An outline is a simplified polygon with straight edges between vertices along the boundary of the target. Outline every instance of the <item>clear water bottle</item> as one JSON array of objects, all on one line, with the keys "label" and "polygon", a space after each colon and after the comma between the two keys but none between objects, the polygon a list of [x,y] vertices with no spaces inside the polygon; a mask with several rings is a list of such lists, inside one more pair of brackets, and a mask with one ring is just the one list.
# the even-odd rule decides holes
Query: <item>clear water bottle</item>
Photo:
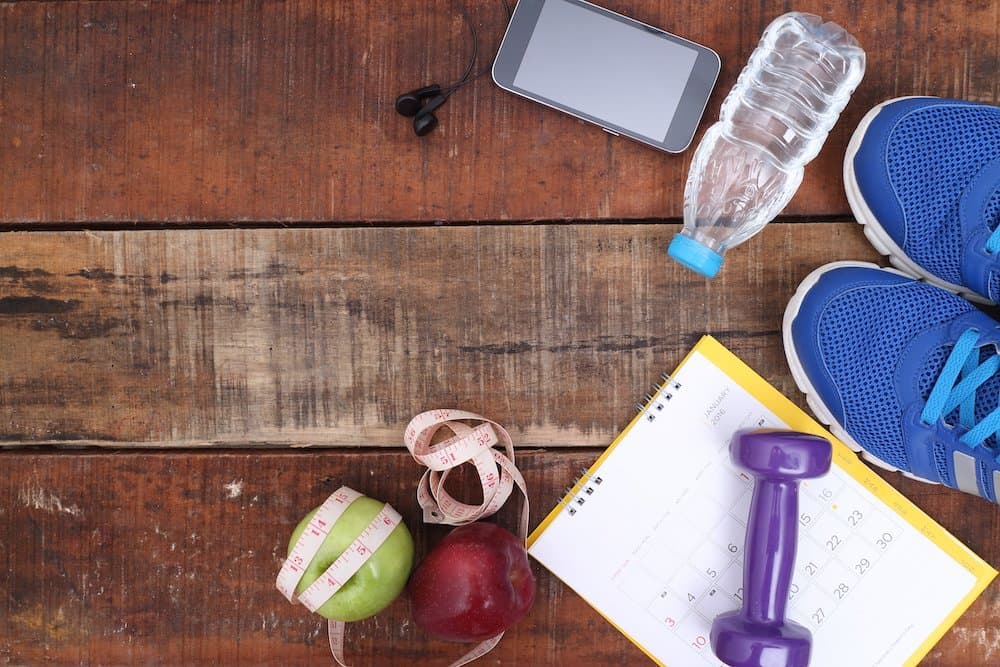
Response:
[{"label": "clear water bottle", "polygon": [[801,183],[805,165],[817,155],[829,132],[864,74],[866,55],[854,37],[839,26],[809,14],[793,12],[780,16],[767,27],[758,46],[722,105],[720,120],[707,131],[694,155],[684,195],[684,228],[669,244],[669,255],[689,268],[711,278],[717,274],[726,251],[755,235],[784,208]]}]

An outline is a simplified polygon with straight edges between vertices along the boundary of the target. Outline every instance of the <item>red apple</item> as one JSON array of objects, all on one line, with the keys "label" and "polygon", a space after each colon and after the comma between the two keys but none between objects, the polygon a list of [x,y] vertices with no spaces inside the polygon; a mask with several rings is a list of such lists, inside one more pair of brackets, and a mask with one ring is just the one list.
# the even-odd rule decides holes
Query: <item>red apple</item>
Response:
[{"label": "red apple", "polygon": [[443,539],[418,566],[408,585],[415,623],[433,637],[452,641],[471,642],[490,638],[509,628],[526,615],[534,600],[535,581],[523,542],[508,531],[492,523],[477,522],[456,528]]}]

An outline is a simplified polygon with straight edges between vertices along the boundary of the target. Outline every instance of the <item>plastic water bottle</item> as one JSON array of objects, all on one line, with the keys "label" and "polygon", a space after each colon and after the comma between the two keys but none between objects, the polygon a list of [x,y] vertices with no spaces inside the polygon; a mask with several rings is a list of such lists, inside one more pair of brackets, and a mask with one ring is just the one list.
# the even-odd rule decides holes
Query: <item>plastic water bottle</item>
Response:
[{"label": "plastic water bottle", "polygon": [[710,278],[717,274],[726,251],[755,235],[784,208],[801,183],[805,165],[816,156],[864,73],[865,55],[856,39],[839,26],[809,14],[793,12],[780,16],[767,27],[758,46],[722,106],[719,121],[706,132],[694,155],[684,193],[684,228],[669,244],[669,255],[689,268]]}]

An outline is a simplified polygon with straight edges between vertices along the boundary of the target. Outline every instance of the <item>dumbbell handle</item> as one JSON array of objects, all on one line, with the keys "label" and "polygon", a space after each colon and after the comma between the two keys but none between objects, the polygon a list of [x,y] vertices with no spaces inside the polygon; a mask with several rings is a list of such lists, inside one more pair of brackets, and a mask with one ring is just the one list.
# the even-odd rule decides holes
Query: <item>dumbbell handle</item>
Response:
[{"label": "dumbbell handle", "polygon": [[765,625],[780,625],[784,623],[786,606],[793,574],[797,543],[798,481],[775,479],[758,476],[752,498],[745,547],[743,616],[750,623]]}]

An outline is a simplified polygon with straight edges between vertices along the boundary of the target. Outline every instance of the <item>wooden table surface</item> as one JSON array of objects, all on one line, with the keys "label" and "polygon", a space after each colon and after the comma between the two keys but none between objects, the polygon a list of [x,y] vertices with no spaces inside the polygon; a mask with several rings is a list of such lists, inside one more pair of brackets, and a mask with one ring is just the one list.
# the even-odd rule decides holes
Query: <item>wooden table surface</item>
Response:
[{"label": "wooden table surface", "polygon": [[[591,463],[631,417],[634,401],[704,333],[711,333],[802,406],[785,365],[779,334],[781,313],[796,285],[813,267],[839,258],[880,261],[852,220],[843,192],[841,165],[848,136],[869,107],[889,97],[926,94],[1000,102],[1000,5],[988,0],[882,3],[804,0],[796,6],[847,26],[868,50],[868,73],[781,219],[731,254],[720,277],[705,281],[665,259],[665,247],[678,227],[691,151],[675,156],[659,153],[500,91],[485,76],[449,100],[436,133],[419,140],[391,105],[403,90],[457,78],[469,53],[465,25],[448,1],[260,0],[253,2],[0,2],[0,422],[0,661],[11,664],[328,665],[330,658],[319,619],[285,602],[272,585],[293,523],[341,483],[393,503],[414,531],[421,554],[445,532],[421,525],[413,496],[420,470],[401,446],[403,427],[419,410],[453,405],[485,414],[510,427],[530,492],[535,526],[579,469]],[[531,613],[481,665],[647,665],[645,657],[574,594],[536,564],[540,593]],[[716,48],[724,66],[700,131],[705,131],[768,21],[792,7],[773,0],[700,3],[665,0],[605,0],[604,5]],[[460,647],[428,640],[408,620],[405,600],[348,630],[353,665],[445,665]],[[976,498],[888,474],[884,477],[995,566],[1000,564],[997,509]],[[954,667],[1000,663],[1000,584],[993,584],[931,652],[923,665]],[[470,2],[488,58],[505,24],[501,2]],[[500,521],[513,528],[513,508],[504,508]]]}]

